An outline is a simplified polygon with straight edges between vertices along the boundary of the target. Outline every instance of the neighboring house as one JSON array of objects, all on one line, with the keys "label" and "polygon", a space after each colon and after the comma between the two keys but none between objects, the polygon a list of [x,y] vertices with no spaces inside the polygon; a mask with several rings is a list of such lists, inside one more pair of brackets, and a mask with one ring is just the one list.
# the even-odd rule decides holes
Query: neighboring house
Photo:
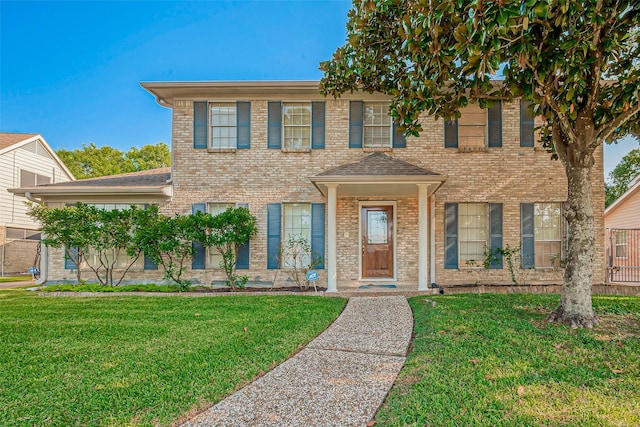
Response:
[{"label": "neighboring house", "polygon": [[39,225],[27,215],[26,196],[7,193],[7,189],[19,187],[31,187],[36,185],[65,182],[75,180],[71,173],[49,146],[42,136],[38,134],[10,133],[0,132],[0,241],[1,253],[0,266],[1,274],[5,275],[18,273],[25,274],[29,268],[33,266],[36,258],[37,245],[40,239]]},{"label": "neighboring house", "polygon": [[604,217],[606,234],[607,264],[609,268],[608,281],[613,282],[640,282],[640,175],[630,183],[628,190],[616,200],[605,210]]},{"label": "neighboring house", "polygon": [[[462,118],[450,123],[423,116],[421,137],[405,137],[397,131],[388,113],[389,97],[380,94],[352,93],[339,99],[323,98],[318,92],[318,82],[175,82],[141,83],[162,105],[172,109],[172,194],[157,200],[163,213],[186,213],[203,210],[216,213],[230,206],[247,206],[257,219],[258,233],[240,256],[238,267],[255,282],[287,279],[278,251],[291,235],[303,236],[310,242],[313,252],[322,256],[319,283],[334,291],[371,283],[392,284],[408,289],[426,289],[432,282],[441,285],[512,283],[505,260],[495,260],[487,271],[481,267],[487,250],[521,246],[527,283],[561,283],[566,244],[566,226],[561,213],[567,190],[564,168],[540,146],[526,103],[497,103],[486,111],[472,105],[462,111]],[[602,149],[597,150],[593,175],[596,235],[594,283],[602,283],[605,277]],[[65,191],[82,184],[50,185],[31,192],[54,207],[77,201],[99,202],[103,195],[86,196],[78,191]],[[184,277],[207,283],[225,278],[214,255],[199,250]],[[49,266],[50,280],[75,279],[75,273],[65,268],[62,252],[52,251]],[[139,268],[131,273],[131,278],[159,279],[161,272]],[[108,201],[124,203],[128,189],[114,187]],[[153,202],[141,195],[134,197],[140,204]]]}]

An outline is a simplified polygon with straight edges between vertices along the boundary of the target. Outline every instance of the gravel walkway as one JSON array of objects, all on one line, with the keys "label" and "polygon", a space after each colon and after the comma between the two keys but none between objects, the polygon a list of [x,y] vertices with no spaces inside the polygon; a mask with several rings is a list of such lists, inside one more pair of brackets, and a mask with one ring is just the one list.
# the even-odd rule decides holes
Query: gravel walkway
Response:
[{"label": "gravel walkway", "polygon": [[386,396],[404,363],[413,328],[412,313],[405,297],[400,296],[381,297],[355,297],[350,299],[344,311],[332,325],[300,352],[268,373],[184,424],[183,427],[226,426],[365,426],[373,417]]}]

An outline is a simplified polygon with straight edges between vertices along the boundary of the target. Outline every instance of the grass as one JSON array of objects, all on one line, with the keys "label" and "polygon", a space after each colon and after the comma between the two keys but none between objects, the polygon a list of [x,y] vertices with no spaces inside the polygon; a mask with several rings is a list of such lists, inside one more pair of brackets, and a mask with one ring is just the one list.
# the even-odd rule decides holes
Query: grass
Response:
[{"label": "grass", "polygon": [[338,315],[345,303],[343,299],[291,296],[236,296],[207,298],[175,297],[46,298],[24,291],[0,291],[0,424],[4,426],[62,426],[75,425],[110,426],[167,426],[221,399],[252,379],[280,363],[327,327]]},{"label": "grass", "polygon": [[[114,286],[110,286],[98,284],[59,284],[57,285],[49,285],[41,288],[41,292],[106,292],[110,293],[119,292],[180,292],[180,288],[176,285],[139,284],[135,284]],[[198,289],[195,286],[190,288],[190,290]]]},{"label": "grass", "polygon": [[32,280],[32,276],[30,275],[22,275],[18,276],[6,276],[0,277],[0,283],[13,282],[24,281],[28,281]]},{"label": "grass", "polygon": [[602,296],[594,297],[594,306],[602,323],[592,330],[572,330],[564,326],[546,323],[545,316],[559,303],[559,297],[551,295],[454,295],[450,296],[418,297],[410,299],[415,321],[412,350],[389,396],[377,416],[377,425],[390,426],[635,426],[640,424],[640,298]]}]

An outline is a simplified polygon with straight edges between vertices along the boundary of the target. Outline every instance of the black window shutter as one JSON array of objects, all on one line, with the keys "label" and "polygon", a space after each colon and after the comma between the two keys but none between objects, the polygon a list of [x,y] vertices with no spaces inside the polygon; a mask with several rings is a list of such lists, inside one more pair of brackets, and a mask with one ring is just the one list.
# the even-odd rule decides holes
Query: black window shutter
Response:
[{"label": "black window shutter", "polygon": [[500,203],[491,203],[489,206],[490,239],[489,248],[495,258],[492,258],[489,269],[503,269],[503,256],[497,251],[503,247],[503,205]]},{"label": "black window shutter", "polygon": [[280,268],[281,227],[281,205],[278,203],[267,204],[267,269],[276,269]]},{"label": "black window shutter", "polygon": [[206,149],[208,146],[208,122],[207,101],[199,102],[193,102],[194,108],[194,124],[193,147],[199,149]]},{"label": "black window shutter", "polygon": [[268,148],[277,149],[281,148],[282,131],[281,127],[282,117],[282,104],[279,100],[278,102],[268,102]]},{"label": "black window shutter", "polygon": [[311,149],[325,149],[325,101],[319,102],[312,102],[312,140]]},{"label": "black window shutter", "polygon": [[445,203],[445,269],[458,269],[458,203]]},{"label": "black window shutter", "polygon": [[530,102],[521,100],[520,103],[520,147],[534,147],[534,119],[532,115],[529,111]]},{"label": "black window shutter", "polygon": [[458,120],[444,121],[445,144],[445,148],[458,148]]},{"label": "black window shutter", "polygon": [[313,259],[320,257],[322,258],[321,262],[314,267],[318,269],[325,269],[325,203],[311,203],[311,250]]},{"label": "black window shutter", "polygon": [[534,226],[534,205],[531,203],[521,203],[521,248],[522,268],[525,269],[531,268],[535,266],[535,249]]},{"label": "black window shutter", "polygon": [[393,125],[393,136],[392,147],[395,148],[406,148],[406,140],[405,136],[403,132],[398,131],[398,125],[394,120]]},{"label": "black window shutter", "polygon": [[349,148],[362,148],[363,144],[363,129],[364,107],[364,103],[361,101],[350,101],[349,124]]},{"label": "black window shutter", "polygon": [[502,147],[502,116],[501,101],[496,101],[488,110],[488,147]]},{"label": "black window shutter", "polygon": [[236,123],[237,131],[237,149],[250,149],[250,126],[251,102],[236,102],[237,119]]},{"label": "black window shutter", "polygon": [[[250,253],[250,240],[247,240],[246,242],[239,246],[237,256],[236,265],[236,269],[240,269],[244,270],[249,269]],[[237,207],[243,207],[248,209],[249,207],[247,203],[237,204]]]},{"label": "black window shutter", "polygon": [[[201,242],[197,242],[193,241],[192,245],[195,251],[192,260],[192,269],[205,269],[206,261],[206,251],[203,244]],[[197,212],[206,212],[206,204],[202,203],[198,204],[192,204],[192,213],[194,214]]]}]

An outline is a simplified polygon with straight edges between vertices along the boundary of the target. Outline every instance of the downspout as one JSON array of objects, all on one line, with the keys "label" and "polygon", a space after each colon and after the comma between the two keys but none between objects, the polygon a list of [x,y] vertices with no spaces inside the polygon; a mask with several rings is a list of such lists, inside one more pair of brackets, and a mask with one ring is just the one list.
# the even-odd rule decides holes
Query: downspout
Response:
[{"label": "downspout", "polygon": [[[42,285],[46,283],[48,274],[48,251],[46,245],[42,241],[46,236],[43,232],[41,235],[41,245],[40,278],[34,283],[37,285]],[[25,192],[25,196],[28,200],[39,204],[43,204],[42,200],[35,199],[30,192]]]}]

